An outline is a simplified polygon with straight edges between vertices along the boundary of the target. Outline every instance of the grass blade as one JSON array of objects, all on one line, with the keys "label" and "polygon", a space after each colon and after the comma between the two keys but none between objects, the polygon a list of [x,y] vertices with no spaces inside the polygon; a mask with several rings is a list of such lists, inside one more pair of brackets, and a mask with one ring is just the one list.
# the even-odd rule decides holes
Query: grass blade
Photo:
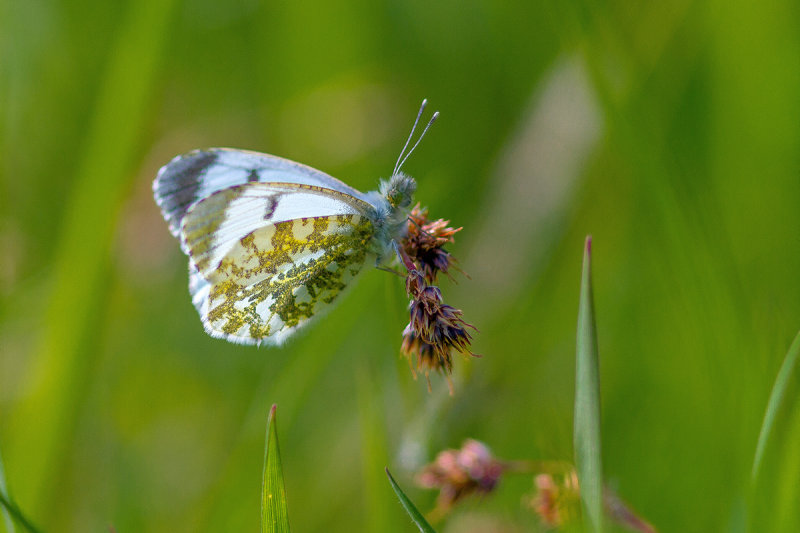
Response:
[{"label": "grass blade", "polygon": [[[1,510],[6,533],[15,533],[15,529],[12,520],[11,515],[5,504],[0,506],[0,512]],[[0,494],[4,499],[4,501],[9,499],[6,495],[8,491],[5,476],[5,472],[3,464],[2,456],[0,453]]]},{"label": "grass blade", "polygon": [[[30,533],[39,533],[39,530],[28,520],[17,506],[9,499],[4,491],[0,490],[0,506],[3,510],[5,515],[9,516],[15,520],[18,524],[22,526],[24,530]],[[7,524],[6,526],[8,533],[14,533],[14,529],[13,524]]]},{"label": "grass blade", "polygon": [[772,434],[776,416],[784,402],[791,377],[794,372],[800,352],[800,333],[798,333],[788,351],[772,389],[763,420],[757,444],[751,475],[751,482],[755,482],[758,476],[766,447]]},{"label": "grass blade", "polygon": [[410,500],[403,492],[392,476],[387,467],[385,470],[391,485],[402,505],[412,520],[422,533],[435,533],[435,531],[426,520]]},{"label": "grass blade", "polygon": [[277,436],[276,417],[276,405],[273,405],[269,413],[267,431],[263,476],[262,497],[262,509],[261,532],[271,532],[288,533],[290,529],[288,518],[288,505],[285,490]]},{"label": "grass blade", "polygon": [[602,481],[600,421],[599,367],[591,279],[591,237],[587,236],[585,245],[577,332],[575,401],[574,424],[574,450],[581,497],[589,531],[602,532]]}]

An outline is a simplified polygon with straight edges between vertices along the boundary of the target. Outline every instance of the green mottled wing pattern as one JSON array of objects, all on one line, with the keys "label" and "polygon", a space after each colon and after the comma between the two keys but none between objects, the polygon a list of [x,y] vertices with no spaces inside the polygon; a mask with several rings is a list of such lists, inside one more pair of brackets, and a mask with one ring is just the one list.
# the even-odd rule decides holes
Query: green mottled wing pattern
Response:
[{"label": "green mottled wing pattern", "polygon": [[334,303],[335,299],[361,270],[366,261],[369,243],[373,233],[373,225],[368,219],[358,215],[348,214],[290,220],[257,230],[243,238],[223,260],[211,276],[212,286],[209,293],[207,314],[203,316],[204,323],[213,333],[220,332],[230,340],[260,340],[278,343]]},{"label": "green mottled wing pattern", "polygon": [[[190,255],[190,287],[195,305],[209,334],[234,342],[252,344],[279,344],[290,335],[331,306],[367,261],[375,231],[369,206],[357,199],[335,191],[301,185],[253,184],[220,191],[189,210],[182,224],[182,240]],[[329,214],[280,220],[306,211]]]}]

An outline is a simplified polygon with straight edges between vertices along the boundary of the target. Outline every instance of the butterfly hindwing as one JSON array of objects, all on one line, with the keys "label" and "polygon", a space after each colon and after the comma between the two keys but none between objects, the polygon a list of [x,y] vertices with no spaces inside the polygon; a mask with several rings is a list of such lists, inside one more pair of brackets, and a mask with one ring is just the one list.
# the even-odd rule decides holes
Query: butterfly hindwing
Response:
[{"label": "butterfly hindwing", "polygon": [[206,329],[211,335],[242,343],[278,343],[329,307],[360,271],[367,260],[369,243],[375,229],[368,218],[356,213],[290,220],[268,225],[246,235],[222,258],[218,266],[206,277],[193,268],[190,289]]},{"label": "butterfly hindwing", "polygon": [[190,290],[205,327],[211,335],[242,343],[278,343],[328,307],[358,273],[366,261],[375,229],[370,205],[341,192],[300,184],[251,183],[218,191],[192,206],[185,215],[181,229],[182,242],[190,258]]}]

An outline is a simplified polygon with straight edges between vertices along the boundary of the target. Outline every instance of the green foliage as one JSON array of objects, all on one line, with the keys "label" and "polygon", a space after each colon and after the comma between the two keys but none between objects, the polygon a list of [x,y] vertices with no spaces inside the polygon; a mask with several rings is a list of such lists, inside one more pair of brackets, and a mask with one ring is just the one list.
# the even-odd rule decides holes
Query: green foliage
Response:
[{"label": "green foliage", "polygon": [[796,507],[796,484],[800,471],[800,461],[795,450],[800,434],[800,403],[797,399],[800,392],[800,375],[797,369],[797,361],[800,354],[800,334],[798,334],[788,350],[774,383],[765,412],[753,462],[749,495],[749,531],[796,531],[800,526],[800,519]]},{"label": "green foliage", "polygon": [[[19,508],[7,496],[4,491],[0,490],[0,508],[2,508],[4,517],[7,516],[21,526],[26,531],[30,533],[38,533],[39,531],[25,516]],[[10,533],[14,533],[13,524],[7,521],[4,525]]]},{"label": "green foliage", "polygon": [[580,493],[586,515],[587,528],[591,531],[603,532],[603,480],[601,459],[600,409],[599,358],[598,354],[591,275],[591,237],[587,237],[585,245],[577,330],[574,435],[575,461],[580,487]]},{"label": "green foliage", "polygon": [[[14,533],[14,527],[11,513],[5,504],[0,507],[0,515],[2,515],[4,527],[10,533]],[[0,494],[2,497],[4,502],[9,502],[7,495],[8,490],[7,487],[7,483],[5,477],[5,470],[2,459],[2,455],[0,455]]]},{"label": "green foliage", "polygon": [[[281,436],[289,495],[310,512],[292,514],[294,530],[344,532],[364,524],[395,523],[382,513],[403,513],[367,490],[381,486],[366,465],[412,468],[468,437],[484,440],[501,456],[571,459],[575,323],[579,265],[573,252],[589,231],[603,248],[593,263],[593,286],[603,352],[602,470],[624,499],[662,531],[717,531],[727,527],[740,499],[748,500],[756,448],[760,449],[757,501],[746,521],[766,516],[779,528],[798,523],[798,416],[790,384],[766,445],[759,446],[759,431],[782,358],[800,323],[800,209],[800,120],[800,30],[795,3],[665,2],[366,2],[68,1],[0,2],[0,445],[15,503],[44,531],[193,531],[248,531],[256,527],[265,408],[276,401],[292,428]],[[152,202],[150,184],[160,165],[193,147],[226,146],[260,150],[302,161],[366,191],[389,173],[423,97],[442,115],[403,169],[419,180],[418,201],[463,230],[449,249],[472,279],[441,282],[448,301],[479,329],[473,346],[482,359],[455,359],[454,396],[436,375],[429,395],[424,378],[415,381],[397,354],[407,311],[401,279],[369,270],[336,308],[282,348],[248,348],[210,339],[204,333],[187,294],[186,262]],[[455,518],[468,523],[477,513],[528,525],[536,522],[518,502],[530,481],[503,483],[493,497],[469,503]],[[433,507],[433,495],[405,487],[423,511]]]},{"label": "green foliage", "polygon": [[787,400],[787,391],[792,383],[798,379],[795,369],[800,352],[800,334],[798,334],[789,349],[773,386],[764,416],[759,436],[752,468],[752,478],[754,482],[758,476],[766,448],[773,433],[773,427],[780,410],[786,409],[785,404]]},{"label": "green foliage", "polygon": [[[133,3],[124,11],[106,63],[96,83],[97,96],[87,121],[85,139],[79,153],[74,156],[75,175],[64,203],[65,209],[53,242],[52,276],[43,314],[42,330],[33,351],[31,386],[15,413],[20,431],[10,443],[22,449],[9,449],[9,455],[22,456],[26,476],[20,492],[35,490],[35,508],[47,507],[58,497],[55,473],[67,462],[65,443],[72,441],[79,407],[84,400],[82,394],[94,368],[94,352],[86,349],[87,337],[96,331],[99,304],[113,238],[114,222],[129,186],[131,171],[136,166],[147,110],[152,104],[153,85],[175,1],[148,0]],[[58,179],[64,176],[53,168],[51,178]],[[37,424],[23,423],[35,417]]]},{"label": "green foliage", "polygon": [[435,533],[435,531],[425,519],[416,507],[406,495],[395,481],[388,468],[386,468],[385,471],[388,477],[391,486],[398,498],[401,504],[408,514],[414,523],[419,529],[421,533]]},{"label": "green foliage", "polygon": [[263,472],[261,510],[261,533],[290,533],[288,514],[288,505],[284,483],[277,432],[276,411],[277,406],[273,405],[268,416]]},{"label": "green foliage", "polygon": [[384,392],[379,388],[380,380],[373,370],[375,365],[366,361],[364,366],[357,371],[358,402],[359,416],[358,420],[361,446],[359,451],[364,504],[363,528],[353,528],[368,531],[395,532],[407,531],[407,524],[403,517],[403,511],[397,506],[395,497],[386,490],[386,479],[384,475],[384,465],[391,460],[390,450],[381,400]]}]

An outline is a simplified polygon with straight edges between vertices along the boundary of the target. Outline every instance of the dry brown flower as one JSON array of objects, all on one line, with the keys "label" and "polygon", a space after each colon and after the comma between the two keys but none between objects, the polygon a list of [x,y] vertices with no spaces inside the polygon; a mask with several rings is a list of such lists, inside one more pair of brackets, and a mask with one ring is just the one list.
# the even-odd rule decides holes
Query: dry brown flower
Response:
[{"label": "dry brown flower", "polygon": [[[444,245],[454,242],[454,234],[462,229],[449,227],[449,221],[441,219],[429,221],[427,211],[417,204],[408,216],[406,237],[400,241],[397,252],[406,270],[406,290],[411,300],[409,305],[410,319],[402,334],[401,352],[407,357],[415,377],[417,371],[422,371],[428,380],[428,386],[430,391],[430,371],[435,370],[449,376],[452,370],[452,350],[475,356],[471,349],[471,335],[467,330],[474,327],[463,320],[461,310],[444,303],[440,289],[434,285],[440,272],[450,277],[449,271],[454,261],[450,254],[443,249]],[[452,384],[448,378],[452,394]]]},{"label": "dry brown flower", "polygon": [[435,284],[438,273],[442,272],[449,277],[449,270],[454,259],[443,247],[447,244],[454,242],[454,235],[463,228],[448,227],[450,220],[437,219],[431,222],[428,218],[428,212],[418,204],[410,211],[406,237],[400,242],[404,252],[418,268],[422,273],[429,284]]},{"label": "dry brown flower", "polygon": [[[581,516],[580,492],[577,474],[573,467],[565,472],[560,474],[550,473],[542,473],[535,476],[534,481],[536,492],[533,497],[528,498],[528,505],[538,514],[544,526],[556,528],[577,522]],[[656,528],[639,516],[620,498],[606,486],[603,490],[603,501],[605,514],[615,522],[633,531],[637,531],[641,533],[656,533]]]},{"label": "dry brown flower", "polygon": [[403,332],[402,352],[411,362],[416,358],[416,370],[412,365],[412,371],[422,370],[428,378],[430,371],[434,370],[449,374],[452,369],[452,350],[474,356],[470,349],[471,336],[467,328],[476,329],[462,319],[462,311],[444,303],[439,288],[428,284],[424,275],[417,270],[410,270],[406,282],[407,293],[412,298],[409,306],[410,320]]},{"label": "dry brown flower", "polygon": [[537,492],[529,502],[530,507],[538,514],[543,524],[548,527],[559,527],[575,521],[580,515],[580,496],[577,475],[573,468],[564,474],[560,475],[544,473],[535,476],[534,483]]},{"label": "dry brown flower", "polygon": [[448,449],[439,453],[433,463],[425,466],[418,474],[416,478],[418,484],[424,488],[440,489],[436,509],[433,514],[440,516],[447,512],[452,506],[462,499],[472,494],[486,495],[490,493],[496,486],[504,470],[504,463],[495,458],[485,444],[477,440],[467,439],[460,449]]}]

